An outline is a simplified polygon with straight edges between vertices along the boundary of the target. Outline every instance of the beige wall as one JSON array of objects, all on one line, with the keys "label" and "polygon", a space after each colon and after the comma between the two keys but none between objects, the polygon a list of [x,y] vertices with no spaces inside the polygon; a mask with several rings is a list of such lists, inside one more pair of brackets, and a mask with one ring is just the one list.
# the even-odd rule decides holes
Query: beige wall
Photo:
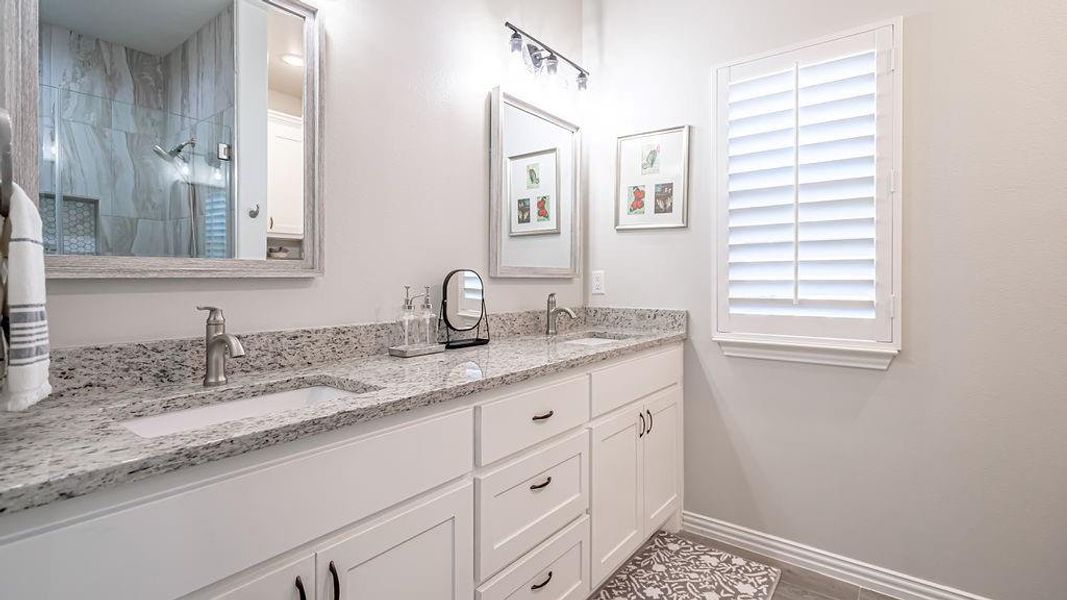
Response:
[{"label": "beige wall", "polygon": [[[1067,35],[1067,5],[1058,0],[807,0],[585,0],[585,55],[591,69],[596,121],[587,124],[590,177],[590,269],[605,269],[608,295],[590,297],[594,304],[687,308],[692,319],[686,361],[686,509],[924,578],[1002,600],[1044,600],[1064,597],[1067,586],[1067,341],[1067,108]],[[886,372],[725,358],[710,338],[712,281],[710,71],[717,63],[899,15],[905,15],[905,95],[904,352]],[[691,153],[691,226],[685,231],[615,233],[611,216],[614,136],[685,123],[694,125]]]},{"label": "beige wall", "polygon": [[581,3],[577,0],[551,0],[538,2],[462,0],[435,2],[408,0],[361,2],[345,1],[321,2],[327,40],[326,101],[326,275],[320,279],[284,281],[49,281],[48,297],[53,345],[60,346],[202,335],[204,316],[193,309],[197,303],[224,306],[231,331],[259,331],[393,319],[405,284],[439,286],[444,274],[456,267],[476,268],[486,278],[488,309],[493,312],[542,308],[546,294],[556,290],[563,305],[582,304],[581,281],[492,280],[488,278],[488,91],[498,84],[508,51],[504,19],[511,19],[560,46],[559,51],[577,55],[581,50]]}]

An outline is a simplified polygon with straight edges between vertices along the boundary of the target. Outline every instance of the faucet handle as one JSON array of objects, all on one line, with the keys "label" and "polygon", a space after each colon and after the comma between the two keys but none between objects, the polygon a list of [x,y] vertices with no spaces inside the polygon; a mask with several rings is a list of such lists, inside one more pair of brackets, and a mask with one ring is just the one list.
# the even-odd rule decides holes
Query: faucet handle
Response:
[{"label": "faucet handle", "polygon": [[222,309],[214,306],[197,306],[196,309],[200,311],[210,311],[207,320],[207,324],[225,324],[225,318]]}]

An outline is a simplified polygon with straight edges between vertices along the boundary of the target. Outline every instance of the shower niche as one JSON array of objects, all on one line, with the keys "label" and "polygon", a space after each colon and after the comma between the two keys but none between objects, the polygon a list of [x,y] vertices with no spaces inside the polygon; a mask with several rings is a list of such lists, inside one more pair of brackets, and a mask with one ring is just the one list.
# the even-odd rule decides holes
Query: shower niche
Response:
[{"label": "shower niche", "polygon": [[49,277],[300,276],[317,274],[321,269],[318,177],[320,152],[316,128],[319,112],[319,31],[315,9],[295,0],[118,0],[103,4],[71,0],[40,0],[38,105],[40,186],[39,201]]}]

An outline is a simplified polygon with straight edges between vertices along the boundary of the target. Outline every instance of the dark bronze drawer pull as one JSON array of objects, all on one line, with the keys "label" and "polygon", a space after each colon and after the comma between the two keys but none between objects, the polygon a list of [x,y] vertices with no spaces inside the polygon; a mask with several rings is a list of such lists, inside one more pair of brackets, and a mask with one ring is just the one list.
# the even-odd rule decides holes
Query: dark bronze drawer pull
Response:
[{"label": "dark bronze drawer pull", "polygon": [[295,582],[295,587],[299,592],[299,596],[300,600],[307,600],[306,592],[301,577],[297,575]]},{"label": "dark bronze drawer pull", "polygon": [[651,434],[653,427],[653,417],[652,413],[648,410],[646,408],[646,412],[648,416],[648,428],[646,432],[646,434]]},{"label": "dark bronze drawer pull", "polygon": [[341,592],[338,572],[334,562],[332,560],[329,564],[329,572],[332,578],[333,585],[334,591],[334,600],[340,600],[340,596]]},{"label": "dark bronze drawer pull", "polygon": [[554,410],[549,410],[548,412],[538,415],[533,416],[532,419],[534,421],[541,421],[546,420],[550,418],[554,415]]},{"label": "dark bronze drawer pull", "polygon": [[544,488],[548,486],[552,481],[552,477],[550,475],[544,482],[537,484],[532,484],[529,489],[532,491],[536,491]]},{"label": "dark bronze drawer pull", "polygon": [[639,434],[639,438],[643,437],[647,431],[647,425],[644,413],[639,413],[640,421],[641,422]]},{"label": "dark bronze drawer pull", "polygon": [[549,584],[553,576],[553,572],[549,571],[545,580],[539,584],[535,584],[531,585],[531,590],[537,590],[542,588]]}]

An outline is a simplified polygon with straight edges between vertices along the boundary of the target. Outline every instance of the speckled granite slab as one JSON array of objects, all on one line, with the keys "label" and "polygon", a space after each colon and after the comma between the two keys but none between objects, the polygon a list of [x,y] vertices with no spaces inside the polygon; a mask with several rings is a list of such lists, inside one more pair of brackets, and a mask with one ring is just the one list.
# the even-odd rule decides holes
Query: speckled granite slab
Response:
[{"label": "speckled granite slab", "polygon": [[[368,354],[304,366],[290,365],[255,373],[237,372],[226,386],[205,390],[193,376],[177,382],[155,376],[133,378],[125,390],[90,386],[45,400],[24,413],[0,413],[0,513],[11,513],[125,483],[394,414],[459,398],[467,395],[686,339],[685,311],[634,311],[630,309],[595,309],[593,318],[569,325],[575,329],[549,340],[540,334],[506,336],[496,330],[492,344],[413,359],[396,358],[363,350],[379,342],[358,339],[351,342]],[[121,420],[321,383],[351,392],[339,398],[309,406],[151,439],[138,437],[120,424]],[[621,339],[594,347],[565,343],[585,331],[621,333]],[[250,343],[253,336],[242,336],[249,354],[266,348]],[[160,368],[166,356],[144,362],[150,368]],[[323,350],[323,356],[334,356],[349,349]],[[106,368],[134,368],[112,360]],[[630,323],[630,329],[613,326],[607,323]],[[340,340],[352,332],[333,332]],[[83,367],[101,369],[100,363]]]},{"label": "speckled granite slab", "polygon": [[[142,386],[192,381],[204,375],[204,342],[202,338],[186,338],[133,343],[53,349],[51,355],[51,381],[54,398]],[[399,343],[397,329],[393,323],[372,323],[332,327],[256,333],[237,333],[246,350],[246,357],[228,361],[228,372],[235,374],[263,372],[322,364],[385,353],[388,347]],[[545,329],[544,310],[489,314],[490,333],[494,339],[537,334]],[[585,326],[584,309],[577,309],[578,320],[561,319],[559,325],[561,333]]]}]

